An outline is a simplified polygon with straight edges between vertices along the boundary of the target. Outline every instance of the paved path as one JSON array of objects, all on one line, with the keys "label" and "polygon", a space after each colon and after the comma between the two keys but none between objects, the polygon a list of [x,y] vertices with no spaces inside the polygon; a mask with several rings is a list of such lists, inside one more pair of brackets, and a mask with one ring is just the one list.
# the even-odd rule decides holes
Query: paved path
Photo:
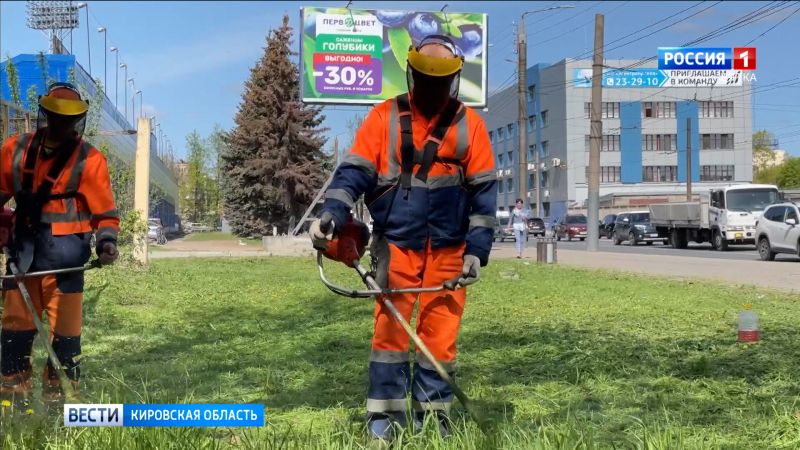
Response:
[{"label": "paved path", "polygon": [[[612,241],[608,239],[601,239],[598,244],[601,251],[618,253],[685,256],[701,258],[745,260],[755,261],[760,259],[758,254],[753,246],[731,246],[727,252],[718,252],[713,250],[710,244],[698,244],[690,243],[688,249],[675,249],[670,246],[659,243],[648,245],[641,243],[635,246],[630,246],[625,242],[618,246],[613,245]],[[569,241],[563,240],[559,242],[559,249],[572,250],[586,250],[586,243],[577,240]],[[513,248],[516,244],[512,241],[507,241],[503,243],[496,242],[494,246]],[[777,259],[792,259],[796,261],[800,261],[795,255],[778,255]],[[535,247],[535,242],[532,237],[528,243],[528,247]]]},{"label": "paved path", "polygon": [[[646,274],[662,277],[685,279],[700,279],[721,282],[733,285],[747,285],[783,291],[800,292],[800,261],[796,259],[786,258],[770,262],[765,262],[754,260],[742,260],[656,254],[626,253],[603,251],[591,253],[584,250],[565,249],[560,246],[557,251],[558,264],[608,270],[616,270],[633,273]],[[513,246],[495,245],[492,252],[492,258],[513,258],[517,255]],[[535,262],[536,258],[535,245],[533,241],[523,254],[528,261]]]}]

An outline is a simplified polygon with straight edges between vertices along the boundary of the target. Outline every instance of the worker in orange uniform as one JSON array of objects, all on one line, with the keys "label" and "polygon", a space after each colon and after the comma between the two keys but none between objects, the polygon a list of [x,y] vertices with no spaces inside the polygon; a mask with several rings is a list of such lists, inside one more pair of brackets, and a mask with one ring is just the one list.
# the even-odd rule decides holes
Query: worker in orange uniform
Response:
[{"label": "worker in orange uniform", "polygon": [[[117,258],[116,240],[119,228],[119,220],[114,201],[105,157],[82,138],[89,106],[75,87],[68,83],[54,83],[40,99],[36,133],[13,136],[3,143],[0,158],[0,205],[13,198],[16,204],[13,233],[9,246],[11,254],[22,273],[84,266],[91,256],[91,234],[96,230],[96,252],[102,264],[112,264]],[[80,344],[84,279],[82,271],[24,279],[24,283],[39,314],[46,312],[50,326],[52,346],[74,388],[78,387],[80,371],[74,358],[82,352]],[[5,292],[2,319],[0,366],[0,397],[25,402],[32,388],[31,350],[36,331],[34,323],[16,284],[7,282],[4,286]],[[43,390],[46,397],[57,398],[62,394],[57,374],[49,362],[44,372]]]},{"label": "worker in orange uniform", "polygon": [[[376,279],[383,287],[398,288],[432,287],[457,278],[463,287],[478,280],[480,267],[487,264],[492,242],[496,208],[496,178],[494,158],[485,124],[479,115],[456,99],[463,59],[458,56],[452,40],[444,36],[429,36],[409,50],[407,70],[409,92],[375,106],[365,119],[357,134],[352,148],[334,174],[320,217],[310,227],[311,239],[320,242],[333,237],[350,218],[350,211],[357,199],[364,193],[373,223],[371,250]],[[393,439],[392,423],[407,424],[407,390],[411,389],[414,424],[419,425],[427,412],[435,414],[443,434],[449,433],[447,414],[453,400],[453,392],[422,354],[417,351],[412,373],[409,361],[409,338],[380,300],[375,307],[367,405],[368,428],[374,439]],[[420,295],[416,331],[434,355],[452,375],[455,371],[457,334],[466,299],[465,289]],[[414,293],[389,297],[408,321],[418,297]]]}]

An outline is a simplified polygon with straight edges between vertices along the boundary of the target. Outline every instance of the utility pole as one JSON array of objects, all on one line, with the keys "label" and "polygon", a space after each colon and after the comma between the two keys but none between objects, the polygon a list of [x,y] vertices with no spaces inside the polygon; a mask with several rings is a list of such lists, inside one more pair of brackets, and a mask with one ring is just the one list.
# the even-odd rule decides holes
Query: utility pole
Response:
[{"label": "utility pole", "polygon": [[[527,89],[526,70],[527,64],[526,60],[527,48],[523,14],[518,25],[518,39],[517,43],[518,57],[518,115],[519,147],[519,168],[518,172],[519,182],[518,198],[522,199],[525,208],[529,207],[527,180],[528,176],[527,164],[527,128],[526,124],[527,118]],[[537,212],[539,206],[537,197]]]},{"label": "utility pole", "polygon": [[604,16],[600,14],[595,14],[595,33],[591,99],[590,155],[589,160],[589,165],[587,223],[587,251],[597,252],[599,244],[599,196],[600,174],[600,154],[602,142],[602,124],[601,115],[602,93],[603,48],[604,26]]},{"label": "utility pole", "polygon": [[338,143],[338,136],[334,138],[333,149],[335,156],[335,164],[334,169],[339,166],[340,159]]},{"label": "utility pole", "polygon": [[687,117],[686,122],[686,172],[687,176],[686,189],[687,201],[691,202],[693,200],[692,191],[692,156],[691,141],[692,137],[691,132],[691,118]]}]

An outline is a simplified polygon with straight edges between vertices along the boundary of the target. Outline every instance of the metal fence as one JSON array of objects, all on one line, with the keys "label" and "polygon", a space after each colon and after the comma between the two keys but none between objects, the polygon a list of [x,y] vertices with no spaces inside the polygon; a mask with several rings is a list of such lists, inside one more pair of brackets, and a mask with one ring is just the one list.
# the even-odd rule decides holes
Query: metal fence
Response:
[{"label": "metal fence", "polygon": [[15,134],[27,133],[33,130],[36,125],[36,118],[31,112],[5,101],[0,101],[0,135],[3,141],[8,137]]}]

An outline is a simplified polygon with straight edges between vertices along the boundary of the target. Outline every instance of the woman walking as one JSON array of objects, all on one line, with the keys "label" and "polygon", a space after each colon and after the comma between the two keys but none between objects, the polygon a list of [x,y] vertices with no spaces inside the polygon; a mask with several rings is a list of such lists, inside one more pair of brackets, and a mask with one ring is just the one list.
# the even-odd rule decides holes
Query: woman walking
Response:
[{"label": "woman walking", "polygon": [[523,200],[518,198],[516,202],[515,208],[511,211],[508,228],[513,230],[516,242],[516,247],[518,254],[517,258],[520,259],[524,250],[527,240],[527,223],[530,217],[530,210],[523,210]]}]

